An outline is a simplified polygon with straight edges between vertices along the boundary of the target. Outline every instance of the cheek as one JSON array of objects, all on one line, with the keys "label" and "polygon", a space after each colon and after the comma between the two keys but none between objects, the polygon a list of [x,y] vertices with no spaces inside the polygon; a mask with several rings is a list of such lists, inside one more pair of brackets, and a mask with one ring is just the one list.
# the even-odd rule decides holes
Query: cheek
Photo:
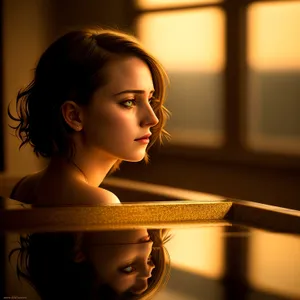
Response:
[{"label": "cheek", "polygon": [[96,111],[93,113],[93,117],[90,119],[93,119],[95,123],[109,131],[117,129],[121,131],[124,129],[132,126],[135,125],[135,121],[136,119],[134,114],[130,112],[117,108],[113,107],[114,108],[103,111]]},{"label": "cheek", "polygon": [[106,281],[110,279],[117,268],[116,264],[115,263],[115,258],[114,251],[105,251],[107,250],[100,247],[96,247],[98,248],[90,252],[89,258],[97,274],[101,281]]},{"label": "cheek", "polygon": [[[120,145],[117,147],[122,147],[135,138],[137,134],[137,125],[135,117],[133,114],[131,115],[118,112],[118,113],[114,114],[104,115],[101,121],[99,118],[99,126],[100,128],[98,133],[99,141],[111,144],[113,139],[113,145]],[[115,137],[115,139],[111,138]]]},{"label": "cheek", "polygon": [[110,285],[117,293],[121,294],[128,290],[129,289],[135,284],[136,280],[135,276],[117,275],[113,278],[113,279]]}]

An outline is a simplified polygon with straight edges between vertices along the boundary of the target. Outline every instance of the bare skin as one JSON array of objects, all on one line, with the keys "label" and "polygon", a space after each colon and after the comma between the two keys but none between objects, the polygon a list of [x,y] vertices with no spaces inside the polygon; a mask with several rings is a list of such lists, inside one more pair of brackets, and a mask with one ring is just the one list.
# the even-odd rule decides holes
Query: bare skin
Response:
[{"label": "bare skin", "polygon": [[84,176],[77,171],[72,165],[69,165],[57,158],[51,161],[51,165],[44,170],[28,176],[22,182],[18,188],[14,196],[14,199],[28,204],[53,206],[66,205],[88,205],[109,204],[120,203],[119,199],[114,194],[107,190],[90,185],[85,182]]},{"label": "bare skin", "polygon": [[75,144],[76,152],[73,161],[82,171],[82,172],[71,163],[61,156],[52,157],[48,166],[42,171],[27,177],[19,186],[14,196],[16,200],[37,205],[80,205],[109,204],[120,203],[119,199],[113,193],[98,187],[117,160],[123,160],[135,162],[142,160],[145,156],[147,144],[137,140],[147,134],[151,134],[151,128],[157,124],[158,120],[151,106],[151,98],[154,91],[152,77],[148,66],[141,60],[135,57],[126,57],[112,62],[105,68],[109,79],[108,83],[95,92],[88,106],[81,107],[72,101],[66,101],[62,107],[62,114],[67,124],[75,130],[72,136]]}]

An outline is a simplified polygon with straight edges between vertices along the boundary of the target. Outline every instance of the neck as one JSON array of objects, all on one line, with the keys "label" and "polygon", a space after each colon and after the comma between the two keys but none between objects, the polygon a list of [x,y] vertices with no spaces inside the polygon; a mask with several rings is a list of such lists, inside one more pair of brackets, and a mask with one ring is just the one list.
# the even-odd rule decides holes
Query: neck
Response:
[{"label": "neck", "polygon": [[100,155],[96,155],[76,153],[75,157],[69,162],[66,158],[58,157],[53,157],[51,160],[50,167],[56,168],[58,172],[64,170],[76,178],[92,186],[97,187],[100,185],[106,176],[117,160],[118,159],[110,159]]},{"label": "neck", "polygon": [[116,163],[117,159],[104,159],[104,158],[100,156],[95,156],[93,159],[93,156],[88,159],[82,155],[76,155],[72,161],[76,164],[77,168],[80,168],[81,174],[85,177],[85,181],[90,185],[97,187],[100,185],[109,172],[112,167]]}]

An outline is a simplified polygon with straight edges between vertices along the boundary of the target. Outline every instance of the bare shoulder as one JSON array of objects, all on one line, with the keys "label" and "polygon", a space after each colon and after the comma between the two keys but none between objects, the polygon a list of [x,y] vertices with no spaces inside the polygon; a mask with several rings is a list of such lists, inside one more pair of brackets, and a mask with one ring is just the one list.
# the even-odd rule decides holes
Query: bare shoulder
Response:
[{"label": "bare shoulder", "polygon": [[120,203],[120,201],[118,197],[113,193],[105,189],[101,188],[87,186],[84,188],[85,198],[84,196],[86,203],[88,202],[92,204],[115,204]]},{"label": "bare shoulder", "polygon": [[71,205],[103,205],[120,203],[120,201],[115,194],[105,189],[90,186],[84,183],[66,178],[63,180],[60,178],[48,176],[44,176],[43,172],[32,174],[25,177],[16,185],[11,194],[11,198],[28,204],[45,205],[60,205],[64,204]]},{"label": "bare shoulder", "polygon": [[118,197],[113,193],[105,189],[101,188],[96,188],[100,199],[106,200],[104,201],[112,204],[116,203],[120,203],[120,201]]},{"label": "bare shoulder", "polygon": [[31,192],[34,188],[39,180],[41,176],[41,172],[36,172],[38,173],[31,174],[24,177],[19,180],[14,186],[9,197],[20,201],[24,201],[25,203],[29,203],[31,199],[28,198],[32,198]]}]

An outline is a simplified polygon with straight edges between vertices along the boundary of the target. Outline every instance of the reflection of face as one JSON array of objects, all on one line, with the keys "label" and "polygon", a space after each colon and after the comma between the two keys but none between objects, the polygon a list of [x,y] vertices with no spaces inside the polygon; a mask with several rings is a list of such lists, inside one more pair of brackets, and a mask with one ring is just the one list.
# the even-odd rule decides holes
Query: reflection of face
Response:
[{"label": "reflection of face", "polygon": [[154,89],[151,73],[146,63],[135,57],[123,57],[110,62],[105,69],[105,74],[108,80],[107,84],[97,90],[93,96],[85,112],[84,121],[85,145],[96,150],[109,157],[131,161],[138,161],[144,158],[147,145],[147,140],[141,141],[136,140],[150,133],[150,128],[157,124],[158,120],[151,106],[152,96]]},{"label": "reflection of face", "polygon": [[144,292],[148,286],[147,280],[151,277],[151,273],[154,267],[150,256],[152,249],[153,242],[149,238],[146,228],[141,230],[88,233],[87,241],[89,245],[88,250],[89,259],[90,259],[96,269],[100,283],[109,285],[119,294],[129,291],[138,294]]}]

